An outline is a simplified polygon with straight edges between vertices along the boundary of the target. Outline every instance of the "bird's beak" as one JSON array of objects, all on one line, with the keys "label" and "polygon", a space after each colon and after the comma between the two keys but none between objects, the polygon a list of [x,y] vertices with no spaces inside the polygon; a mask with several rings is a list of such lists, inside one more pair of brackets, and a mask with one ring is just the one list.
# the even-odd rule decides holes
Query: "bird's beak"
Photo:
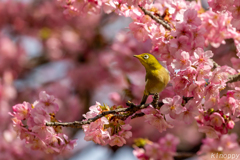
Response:
[{"label": "bird's beak", "polygon": [[139,59],[140,59],[140,55],[134,55],[134,57],[138,58]]}]

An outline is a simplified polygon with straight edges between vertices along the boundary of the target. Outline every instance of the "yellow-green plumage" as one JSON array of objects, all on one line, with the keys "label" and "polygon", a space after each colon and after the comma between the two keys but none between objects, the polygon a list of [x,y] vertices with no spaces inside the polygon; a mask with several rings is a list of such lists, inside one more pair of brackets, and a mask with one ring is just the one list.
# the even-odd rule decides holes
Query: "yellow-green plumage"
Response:
[{"label": "yellow-green plumage", "polygon": [[148,53],[144,53],[139,55],[134,55],[134,57],[138,58],[146,70],[146,75],[145,79],[146,83],[143,97],[141,103],[142,104],[144,104],[146,101],[149,95],[153,95],[153,94],[161,92],[166,86],[168,83],[170,79],[169,73],[158,61],[154,56]]}]

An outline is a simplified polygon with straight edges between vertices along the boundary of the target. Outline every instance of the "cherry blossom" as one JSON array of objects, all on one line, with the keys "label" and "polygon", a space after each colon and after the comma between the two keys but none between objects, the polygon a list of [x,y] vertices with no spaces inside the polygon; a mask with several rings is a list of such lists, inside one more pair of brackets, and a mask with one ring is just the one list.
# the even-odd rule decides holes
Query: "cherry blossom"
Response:
[{"label": "cherry blossom", "polygon": [[216,112],[212,114],[211,114],[209,118],[210,118],[210,123],[212,126],[221,127],[224,122],[224,118],[221,116],[222,115]]},{"label": "cherry blossom", "polygon": [[163,114],[169,114],[171,118],[175,119],[176,118],[176,114],[179,114],[184,111],[184,109],[181,105],[182,100],[180,96],[175,96],[172,98],[167,98],[163,99],[163,101],[164,105],[160,108],[160,112]]},{"label": "cherry blossom", "polygon": [[206,136],[209,138],[218,138],[217,130],[216,132],[212,127],[208,126],[200,126],[198,131],[201,132],[206,133]]},{"label": "cherry blossom", "polygon": [[149,108],[144,109],[141,111],[147,115],[143,116],[145,117],[145,121],[151,125],[158,129],[159,132],[165,131],[168,128],[173,128],[173,126],[166,121],[160,111],[155,109],[151,106],[149,106]]},{"label": "cherry blossom", "polygon": [[176,53],[176,61],[172,63],[173,70],[174,69],[181,69],[181,70],[185,69],[191,65],[191,62],[189,58],[190,58],[189,55],[189,53],[184,51],[182,52],[179,54],[180,53]]},{"label": "cherry blossom", "polygon": [[191,100],[183,107],[185,107],[185,111],[180,114],[181,119],[187,124],[191,124],[193,121],[195,116],[197,116],[199,112],[198,109],[199,103],[195,102],[197,101]]},{"label": "cherry blossom", "polygon": [[213,66],[213,62],[208,58],[211,58],[213,55],[214,54],[210,51],[208,51],[204,52],[203,49],[199,48],[197,49],[196,49],[194,53],[194,57],[192,58],[193,64],[194,65],[200,65],[198,66],[203,65],[209,65],[211,67]]},{"label": "cherry blossom", "polygon": [[185,11],[184,14],[184,22],[185,22],[190,25],[195,26],[199,26],[201,25],[201,21],[199,17],[197,17],[197,11],[193,9],[189,9]]},{"label": "cherry blossom", "polygon": [[222,109],[225,114],[234,114],[235,112],[236,106],[237,108],[236,100],[234,98],[230,97],[223,96],[220,100],[219,105],[221,109]]},{"label": "cherry blossom", "polygon": [[16,118],[17,116],[17,119],[21,120],[25,119],[29,117],[29,112],[31,108],[31,104],[27,103],[29,102],[25,102],[22,104],[18,104],[14,106],[13,107],[13,114]]}]

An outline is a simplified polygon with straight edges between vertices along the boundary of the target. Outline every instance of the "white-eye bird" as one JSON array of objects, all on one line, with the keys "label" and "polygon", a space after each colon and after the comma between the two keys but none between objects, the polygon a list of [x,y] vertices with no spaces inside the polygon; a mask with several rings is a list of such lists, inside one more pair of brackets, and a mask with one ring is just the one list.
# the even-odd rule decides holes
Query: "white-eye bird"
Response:
[{"label": "white-eye bird", "polygon": [[147,99],[149,95],[153,95],[162,91],[167,85],[170,80],[170,78],[168,70],[164,68],[152,54],[146,53],[144,53],[139,55],[135,55],[133,56],[139,59],[139,60],[145,68],[146,70],[146,74],[145,79],[146,83],[143,98],[142,96],[141,104],[145,104]]}]

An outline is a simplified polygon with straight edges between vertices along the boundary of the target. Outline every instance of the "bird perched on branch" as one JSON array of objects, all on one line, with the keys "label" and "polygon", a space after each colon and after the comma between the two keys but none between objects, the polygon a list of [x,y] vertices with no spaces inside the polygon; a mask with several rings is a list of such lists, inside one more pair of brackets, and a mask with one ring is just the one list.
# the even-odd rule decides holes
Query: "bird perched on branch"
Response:
[{"label": "bird perched on branch", "polygon": [[141,104],[145,104],[147,99],[149,95],[153,95],[160,92],[165,88],[168,83],[170,79],[169,73],[167,69],[164,68],[152,54],[146,53],[144,53],[139,55],[135,55],[133,56],[139,59],[139,60],[145,68],[146,70],[145,82],[146,81],[144,93],[143,97],[141,101]]}]

